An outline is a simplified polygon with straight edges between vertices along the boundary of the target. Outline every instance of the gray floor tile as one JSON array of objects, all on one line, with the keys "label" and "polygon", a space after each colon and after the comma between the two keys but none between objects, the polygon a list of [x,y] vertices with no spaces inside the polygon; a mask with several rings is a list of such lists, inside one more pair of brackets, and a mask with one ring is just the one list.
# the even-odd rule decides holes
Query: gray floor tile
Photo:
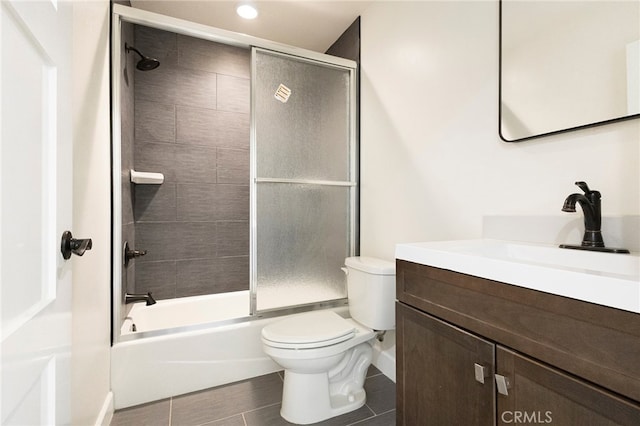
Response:
[{"label": "gray floor tile", "polygon": [[110,424],[112,426],[154,426],[169,425],[170,405],[170,400],[167,399],[120,410],[115,413]]},{"label": "gray floor tile", "polygon": [[390,411],[353,424],[353,426],[396,426],[396,410],[392,410]]},{"label": "gray floor tile", "polygon": [[395,409],[396,395],[395,389],[396,389],[395,383],[384,375],[380,374],[366,379],[364,386],[367,397],[367,404],[377,415]]},{"label": "gray floor tile", "polygon": [[265,407],[253,411],[245,412],[243,415],[247,426],[273,426],[288,425],[292,424],[283,419],[280,415],[280,411],[281,403]]},{"label": "gray floor tile", "polygon": [[[225,419],[219,420],[212,422],[206,423],[202,426],[246,426],[242,413]],[[175,422],[172,426],[179,426]]]},{"label": "gray floor tile", "polygon": [[377,368],[373,365],[370,365],[369,369],[368,369],[366,377],[368,378],[369,377],[375,376],[383,373]]},{"label": "gray floor tile", "polygon": [[[249,412],[244,414],[247,426],[284,426],[294,424],[287,421],[280,416],[280,412],[281,404],[277,404]],[[313,425],[332,426],[345,426],[371,417],[375,414],[365,405],[357,410],[320,422]]]},{"label": "gray floor tile", "polygon": [[172,424],[184,426],[191,425],[198,425],[229,417],[258,407],[262,407],[280,402],[282,397],[282,382],[276,373],[271,374],[240,382],[174,398],[172,410]]},{"label": "gray floor tile", "polygon": [[[172,398],[171,426],[205,425],[210,426],[268,426],[291,425],[280,416],[282,389],[282,372],[278,372],[244,381]],[[358,410],[315,424],[325,426],[388,426],[395,425],[395,384],[372,366],[369,370],[365,387],[367,391],[367,404]],[[118,411],[114,416],[112,426],[128,426],[169,424],[169,399]]]}]

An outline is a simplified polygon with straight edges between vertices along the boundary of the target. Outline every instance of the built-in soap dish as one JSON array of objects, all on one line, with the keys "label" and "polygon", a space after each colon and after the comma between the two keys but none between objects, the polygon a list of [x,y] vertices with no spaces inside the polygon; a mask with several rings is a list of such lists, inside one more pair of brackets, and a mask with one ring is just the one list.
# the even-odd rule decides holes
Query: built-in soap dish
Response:
[{"label": "built-in soap dish", "polygon": [[162,173],[148,172],[142,172],[131,169],[130,172],[130,179],[132,183],[139,184],[152,184],[159,185],[164,182],[164,176]]}]

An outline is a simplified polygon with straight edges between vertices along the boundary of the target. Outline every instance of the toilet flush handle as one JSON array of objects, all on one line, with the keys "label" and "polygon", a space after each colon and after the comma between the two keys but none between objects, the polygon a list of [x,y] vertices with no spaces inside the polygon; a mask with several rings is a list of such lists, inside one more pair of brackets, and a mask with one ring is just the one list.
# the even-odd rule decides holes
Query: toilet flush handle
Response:
[{"label": "toilet flush handle", "polygon": [[346,274],[344,275],[348,275],[348,268],[344,267],[341,267],[341,270]]}]

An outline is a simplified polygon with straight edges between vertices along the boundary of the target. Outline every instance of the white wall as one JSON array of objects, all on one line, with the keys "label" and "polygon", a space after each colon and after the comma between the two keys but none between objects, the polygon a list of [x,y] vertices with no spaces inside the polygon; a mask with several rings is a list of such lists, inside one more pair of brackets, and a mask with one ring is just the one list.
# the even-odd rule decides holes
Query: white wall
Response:
[{"label": "white wall", "polygon": [[498,9],[496,1],[426,2],[374,2],[362,15],[361,206],[361,253],[390,260],[394,258],[394,245],[399,242],[420,241],[481,237],[483,215],[559,215],[565,196],[579,190],[573,183],[581,179],[603,194],[603,215],[640,214],[640,120],[635,120],[519,143],[504,143],[498,137]]},{"label": "white wall", "polygon": [[110,386],[110,249],[111,242],[110,225],[110,127],[109,100],[109,0],[74,1],[74,95],[73,99],[74,153],[74,179],[73,230],[74,235],[81,238],[92,237],[93,249],[80,258],[73,258],[73,327],[71,403],[72,407],[72,425],[90,425],[109,420]]}]

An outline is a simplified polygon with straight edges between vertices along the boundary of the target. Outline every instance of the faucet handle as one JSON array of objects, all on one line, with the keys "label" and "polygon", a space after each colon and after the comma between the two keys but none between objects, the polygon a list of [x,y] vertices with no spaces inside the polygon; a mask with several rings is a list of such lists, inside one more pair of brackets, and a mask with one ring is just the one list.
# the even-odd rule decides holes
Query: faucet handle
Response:
[{"label": "faucet handle", "polygon": [[574,184],[584,191],[585,195],[589,198],[592,203],[597,202],[601,199],[601,194],[599,191],[595,190],[590,190],[586,182],[580,181],[576,182]]},{"label": "faucet handle", "polygon": [[577,186],[581,189],[582,189],[585,194],[592,192],[589,188],[586,182],[580,181],[578,181],[574,183]]}]

